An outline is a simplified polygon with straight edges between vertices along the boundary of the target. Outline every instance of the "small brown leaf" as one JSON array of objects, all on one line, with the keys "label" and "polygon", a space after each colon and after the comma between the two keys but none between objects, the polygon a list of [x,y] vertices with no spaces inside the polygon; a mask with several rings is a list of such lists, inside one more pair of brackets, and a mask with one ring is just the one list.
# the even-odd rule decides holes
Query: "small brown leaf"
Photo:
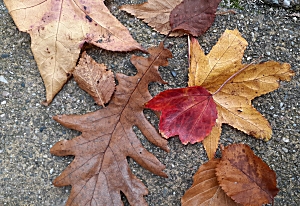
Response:
[{"label": "small brown leaf", "polygon": [[[183,0],[148,0],[148,2],[142,4],[132,5],[124,5],[120,7],[120,9],[129,13],[141,19],[154,29],[162,34],[167,35],[171,29],[170,23],[169,20],[171,11]],[[170,36],[181,36],[185,34],[185,32],[181,31],[171,32]]]},{"label": "small brown leaf", "polygon": [[109,101],[115,89],[114,75],[109,69],[109,72],[104,64],[99,64],[88,55],[84,52],[78,64],[73,72],[74,79],[78,83],[79,87],[89,93],[93,97],[97,104],[102,106]]},{"label": "small brown leaf", "polygon": [[217,178],[215,174],[215,169],[220,160],[221,159],[213,159],[206,163],[201,166],[200,167],[193,177],[193,185],[188,189],[184,195],[181,200],[182,206],[237,206],[240,204],[235,203],[231,198],[226,195],[219,185]]},{"label": "small brown leaf", "polygon": [[220,163],[216,167],[216,174],[220,185],[227,195],[237,202],[246,206],[262,205],[263,204],[271,203],[279,191],[279,190],[276,186],[276,175],[274,171],[270,169],[270,167],[257,156],[256,156],[248,145],[240,144],[234,144],[226,147],[222,152],[222,157]]},{"label": "small brown leaf", "polygon": [[212,24],[215,18],[217,7],[221,0],[185,0],[177,6],[172,10],[170,17],[170,22],[172,31],[182,30],[194,36],[199,36],[206,32],[206,31]]}]

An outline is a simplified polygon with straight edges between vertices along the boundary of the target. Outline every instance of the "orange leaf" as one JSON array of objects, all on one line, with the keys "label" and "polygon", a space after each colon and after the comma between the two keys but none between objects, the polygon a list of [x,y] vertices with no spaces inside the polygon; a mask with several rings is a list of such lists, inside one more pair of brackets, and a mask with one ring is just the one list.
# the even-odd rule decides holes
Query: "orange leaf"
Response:
[{"label": "orange leaf", "polygon": [[61,115],[52,117],[64,126],[82,132],[80,136],[70,140],[63,140],[57,143],[51,148],[50,152],[55,155],[60,156],[72,155],[76,157],[72,162],[52,183],[56,186],[61,186],[72,185],[72,190],[66,205],[122,205],[120,194],[120,190],[125,194],[130,204],[142,206],[147,204],[143,197],[148,191],[144,184],[131,172],[127,161],[127,157],[131,157],[142,166],[155,174],[165,177],[168,176],[162,171],[165,167],[154,155],[146,150],[136,136],[132,129],[134,125],[138,127],[150,142],[168,152],[167,141],[161,137],[154,127],[147,121],[143,114],[144,104],[152,98],[148,90],[148,84],[153,81],[164,83],[158,72],[158,66],[167,66],[168,63],[167,58],[173,57],[171,52],[163,47],[163,43],[159,45],[161,46],[148,49],[150,54],[149,58],[134,56],[131,59],[132,64],[136,66],[138,73],[134,76],[128,76],[121,74],[117,74],[118,85],[108,106],[97,111],[82,115]]},{"label": "orange leaf", "polygon": [[46,88],[46,105],[50,103],[54,97],[61,89],[67,80],[67,76],[74,68],[80,53],[81,48],[85,42],[92,44],[101,48],[113,51],[126,51],[143,48],[131,37],[129,32],[110,12],[105,5],[103,0],[91,0],[87,1],[69,0],[60,0],[56,1],[52,0],[33,0],[29,1],[17,0],[3,0],[6,6],[20,31],[29,33],[31,37],[31,48],[33,53]]},{"label": "orange leaf", "polygon": [[216,174],[221,187],[226,193],[230,197],[237,202],[246,206],[260,205],[270,203],[272,203],[274,198],[279,191],[276,185],[276,175],[274,171],[269,168],[269,166],[258,157],[256,156],[248,145],[240,144],[234,144],[226,147],[222,152],[222,157],[220,163],[216,167]]},{"label": "orange leaf", "polygon": [[162,92],[156,96],[145,105],[145,107],[154,110],[163,112],[160,117],[159,129],[163,137],[168,138],[172,136],[179,135],[180,140],[183,144],[187,144],[189,142],[193,144],[194,143],[202,141],[210,132],[215,123],[217,116],[216,106],[213,100],[211,95],[208,91],[201,87],[189,87],[187,88],[173,89]]},{"label": "orange leaf", "polygon": [[219,185],[217,178],[215,174],[215,169],[221,160],[217,159],[213,159],[206,163],[201,166],[200,167],[193,177],[193,182],[192,187],[188,189],[184,195],[181,200],[182,206],[209,206],[207,205],[214,206],[237,206],[240,204],[235,203],[231,198],[226,195]]},{"label": "orange leaf", "polygon": [[84,52],[81,57],[79,62],[72,73],[76,82],[80,87],[82,89],[86,91],[93,97],[97,104],[102,106],[110,100],[115,88],[114,74],[109,70],[108,72],[104,64],[99,64],[88,55]]}]

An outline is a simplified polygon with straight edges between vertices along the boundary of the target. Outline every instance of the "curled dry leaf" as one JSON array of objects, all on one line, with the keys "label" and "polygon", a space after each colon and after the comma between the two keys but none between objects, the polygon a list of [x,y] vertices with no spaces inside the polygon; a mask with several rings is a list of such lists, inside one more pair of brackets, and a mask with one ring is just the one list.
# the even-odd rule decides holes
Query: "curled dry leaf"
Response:
[{"label": "curled dry leaf", "polygon": [[221,159],[213,159],[206,163],[200,166],[200,167],[193,177],[193,183],[191,187],[185,193],[181,200],[182,206],[240,206],[240,204],[235,203],[231,198],[226,195],[219,185],[215,172],[215,168],[219,163]]},{"label": "curled dry leaf", "polygon": [[200,142],[209,134],[216,121],[217,115],[216,105],[213,100],[211,94],[207,90],[202,87],[190,87],[186,88],[183,88],[167,90],[159,94],[149,101],[144,107],[157,111],[161,111],[161,113],[159,125],[159,129],[163,137],[168,138],[172,136],[179,135],[180,140],[183,144]]},{"label": "curled dry leaf", "polygon": [[57,93],[59,92],[67,80],[67,76],[74,68],[80,53],[81,48],[85,42],[89,43],[104,49],[114,51],[127,51],[142,48],[131,36],[127,29],[112,15],[105,5],[103,0],[91,0],[87,1],[69,0],[60,1],[48,0],[25,1],[21,0],[3,0],[19,30],[29,33],[31,37],[31,48],[46,88],[46,100],[45,105],[49,104]]},{"label": "curled dry leaf", "polygon": [[222,157],[220,163],[216,167],[216,174],[220,185],[227,195],[237,202],[246,206],[251,206],[256,205],[258,206],[263,204],[272,203],[274,198],[279,191],[276,185],[276,175],[274,171],[269,168],[269,166],[258,157],[256,156],[248,145],[240,144],[234,144],[226,147],[222,152]]},{"label": "curled dry leaf", "polygon": [[[132,5],[124,5],[120,7],[120,9],[129,13],[141,19],[154,29],[162,34],[167,35],[171,30],[171,28],[169,20],[171,11],[183,0],[147,0],[149,1],[142,4]],[[181,36],[186,34],[182,31],[171,32],[170,36]]]},{"label": "curled dry leaf", "polygon": [[[212,158],[217,148],[217,143],[220,137],[221,124],[225,123],[259,139],[270,140],[272,132],[271,127],[268,122],[251,104],[251,100],[263,94],[273,91],[279,87],[279,80],[284,81],[289,81],[295,74],[290,68],[289,64],[272,61],[256,64],[242,64],[241,62],[247,43],[237,30],[226,30],[217,43],[212,49],[208,55],[205,55],[196,39],[192,38],[190,42],[190,49],[189,86],[201,86],[208,90],[212,95],[217,106],[218,116],[217,123],[214,128],[214,131],[204,143],[206,151],[209,152],[208,156]],[[246,69],[239,73],[227,82],[225,81],[246,66]]]},{"label": "curled dry leaf", "polygon": [[218,6],[221,0],[184,0],[173,9],[170,15],[170,23],[172,31],[177,31],[181,30],[194,36],[199,36],[205,33],[210,27],[214,21],[216,14],[215,14]]},{"label": "curled dry leaf", "polygon": [[84,52],[81,57],[79,62],[72,73],[76,82],[77,82],[80,88],[88,92],[94,99],[97,104],[102,106],[110,100],[115,88],[114,74],[109,70],[109,72],[104,64],[99,64],[88,55]]},{"label": "curled dry leaf", "polygon": [[139,164],[153,173],[165,177],[167,175],[162,171],[165,167],[154,155],[146,150],[136,136],[132,129],[134,125],[138,127],[150,142],[168,152],[167,141],[161,137],[154,127],[148,122],[143,113],[144,104],[152,98],[148,90],[148,83],[155,81],[164,83],[159,74],[158,69],[159,66],[167,66],[168,62],[167,59],[172,57],[171,52],[163,47],[162,42],[159,47],[155,47],[148,50],[150,54],[149,58],[134,56],[131,59],[132,64],[137,68],[138,72],[135,76],[128,76],[121,74],[116,75],[119,83],[113,96],[107,107],[101,109],[84,115],[65,115],[55,116],[54,119],[66,127],[82,132],[81,135],[71,140],[64,140],[57,143],[51,148],[50,152],[55,155],[60,156],[73,155],[76,157],[69,166],[53,182],[55,186],[61,186],[72,185],[72,190],[66,205],[123,205],[120,195],[120,190],[124,193],[131,205],[142,206],[147,204],[143,197],[148,193],[147,189],[144,185],[130,170],[126,157],[131,157]]}]

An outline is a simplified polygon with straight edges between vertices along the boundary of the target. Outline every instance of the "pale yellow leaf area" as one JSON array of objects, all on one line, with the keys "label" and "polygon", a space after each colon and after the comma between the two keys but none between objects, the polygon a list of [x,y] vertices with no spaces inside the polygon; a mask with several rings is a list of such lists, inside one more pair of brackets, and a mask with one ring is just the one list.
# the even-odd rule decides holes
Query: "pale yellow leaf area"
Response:
[{"label": "pale yellow leaf area", "polygon": [[[189,86],[202,86],[212,93],[214,101],[217,105],[218,117],[217,122],[211,133],[203,142],[209,158],[212,159],[218,146],[218,142],[221,134],[221,127],[223,123],[230,125],[239,130],[247,134],[260,139],[269,140],[272,134],[272,130],[270,125],[266,119],[251,105],[251,100],[261,95],[273,91],[279,87],[279,80],[288,82],[295,73],[291,70],[289,64],[272,61],[256,64],[250,64],[246,65],[241,62],[247,44],[246,40],[242,38],[238,30],[226,30],[207,56],[205,55],[196,39],[190,40],[189,52],[190,56],[189,81]],[[244,68],[246,69],[238,74],[225,84],[225,80]],[[217,90],[223,85],[220,91]]]},{"label": "pale yellow leaf area", "polygon": [[104,49],[114,51],[128,51],[142,48],[131,36],[129,32],[110,12],[102,0],[91,0],[87,1],[79,0],[3,0],[19,30],[29,33],[31,37],[31,48],[46,88],[46,100],[45,104],[49,104],[57,93],[59,92],[68,79],[68,75],[74,68],[80,53],[81,48],[85,42],[92,44]]}]

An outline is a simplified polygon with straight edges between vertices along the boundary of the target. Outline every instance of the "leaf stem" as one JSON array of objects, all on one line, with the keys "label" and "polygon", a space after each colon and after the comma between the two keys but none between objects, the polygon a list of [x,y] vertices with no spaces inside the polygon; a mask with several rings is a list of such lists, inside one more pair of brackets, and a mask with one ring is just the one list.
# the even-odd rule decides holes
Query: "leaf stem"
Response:
[{"label": "leaf stem", "polygon": [[211,95],[214,95],[218,93],[227,83],[239,74],[252,65],[260,61],[261,57],[260,57],[256,60],[255,60],[238,71],[228,78],[218,89],[219,90],[217,90]]}]

